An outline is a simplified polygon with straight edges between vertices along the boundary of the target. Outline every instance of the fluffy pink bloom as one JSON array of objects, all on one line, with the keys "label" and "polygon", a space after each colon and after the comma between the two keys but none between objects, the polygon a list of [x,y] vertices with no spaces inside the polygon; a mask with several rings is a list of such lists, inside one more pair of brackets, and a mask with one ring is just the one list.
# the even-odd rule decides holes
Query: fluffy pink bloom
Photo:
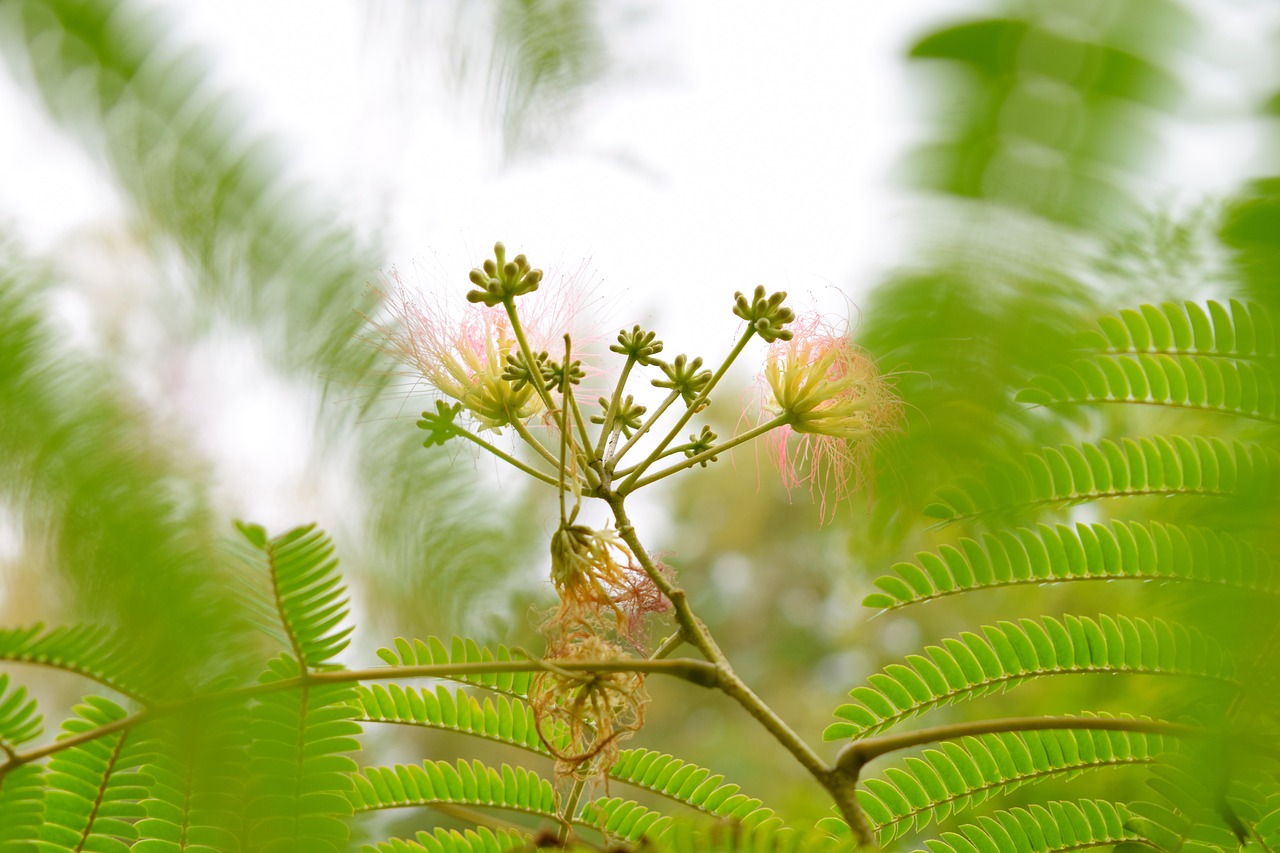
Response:
[{"label": "fluffy pink bloom", "polygon": [[771,343],[760,385],[765,418],[784,417],[785,425],[767,434],[770,454],[781,474],[782,481],[788,490],[807,485],[817,501],[822,519],[830,519],[838,502],[860,484],[868,454],[880,435],[898,426],[901,405],[869,356],[851,342],[844,327],[833,327],[816,314],[798,318],[791,325],[792,339]]},{"label": "fluffy pink bloom", "polygon": [[[408,284],[394,268],[387,276],[392,286],[383,296],[383,317],[372,322],[380,346],[442,394],[461,403],[483,429],[498,430],[516,420],[525,421],[544,408],[541,398],[530,384],[518,389],[502,377],[509,357],[520,350],[509,318],[503,306],[488,307],[430,293]],[[548,351],[553,359],[563,352],[562,335],[571,328],[579,301],[574,289],[560,279],[553,279],[548,286],[517,300],[521,326],[533,351]]]}]

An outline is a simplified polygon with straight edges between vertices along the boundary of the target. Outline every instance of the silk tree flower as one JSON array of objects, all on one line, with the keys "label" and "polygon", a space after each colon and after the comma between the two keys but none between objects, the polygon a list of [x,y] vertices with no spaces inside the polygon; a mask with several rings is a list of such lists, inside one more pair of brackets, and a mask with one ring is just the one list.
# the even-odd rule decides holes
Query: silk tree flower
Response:
[{"label": "silk tree flower", "polygon": [[820,516],[829,520],[836,503],[859,485],[868,454],[879,437],[898,426],[901,404],[871,358],[851,342],[845,328],[833,326],[816,314],[797,319],[790,327],[794,334],[789,341],[778,340],[770,345],[761,381],[763,418],[783,417],[785,425],[767,434],[771,453],[788,491],[807,484],[819,503]]},{"label": "silk tree flower", "polygon": [[[426,381],[433,389],[462,404],[483,430],[497,431],[515,421],[525,422],[545,407],[534,386],[504,379],[509,356],[519,355],[519,346],[505,309],[429,295],[424,290],[409,286],[394,268],[388,275],[393,288],[382,295],[385,319],[372,321],[379,346]],[[575,289],[556,277],[551,286],[523,298],[519,304],[521,325],[535,351],[551,349],[572,324],[578,300]]]}]

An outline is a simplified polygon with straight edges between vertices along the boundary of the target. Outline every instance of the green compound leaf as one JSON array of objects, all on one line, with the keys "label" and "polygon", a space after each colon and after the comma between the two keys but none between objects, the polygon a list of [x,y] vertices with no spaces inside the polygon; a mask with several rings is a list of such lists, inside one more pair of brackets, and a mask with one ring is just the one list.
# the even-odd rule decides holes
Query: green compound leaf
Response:
[{"label": "green compound leaf", "polygon": [[108,628],[94,625],[74,625],[46,630],[38,623],[29,627],[0,630],[0,661],[34,664],[62,670],[89,678],[128,697],[141,700],[149,695],[153,686],[144,666],[146,657],[131,650]]},{"label": "green compound leaf", "polygon": [[260,527],[239,525],[249,542],[264,553],[271,575],[276,609],[285,628],[295,656],[306,669],[323,666],[347,646],[352,628],[338,628],[348,617],[348,603],[331,540],[313,525],[300,527],[265,542]]},{"label": "green compound leaf", "polygon": [[24,853],[36,849],[35,844],[41,837],[41,828],[45,822],[45,799],[49,787],[46,781],[44,768],[33,763],[0,771],[0,830],[0,853]]},{"label": "green compound leaf", "polygon": [[360,853],[507,853],[528,848],[528,836],[504,829],[491,830],[485,827],[462,831],[437,829],[433,832],[418,832],[414,839],[393,839],[373,845],[363,845]]},{"label": "green compound leaf", "polygon": [[[46,788],[44,822],[39,833],[43,849],[122,851],[138,838],[135,822],[146,815],[140,802],[153,781],[139,770],[150,760],[153,746],[136,730],[125,729],[107,734],[56,753],[50,760],[43,778]],[[90,696],[74,709],[76,715],[63,723],[62,738],[80,735],[127,718],[125,710],[106,699]]]},{"label": "green compound leaf", "polygon": [[963,825],[958,832],[942,832],[940,839],[927,841],[924,845],[930,853],[1050,853],[1111,846],[1140,839],[1137,834],[1125,826],[1130,814],[1125,806],[1103,800],[1082,800],[1078,801],[1052,801],[1042,805],[998,811],[991,815],[979,817],[977,823]]},{"label": "green compound leaf", "polygon": [[524,768],[503,765],[499,768],[488,767],[477,759],[469,763],[460,759],[455,766],[445,761],[427,761],[420,765],[401,765],[365,768],[352,776],[353,787],[348,797],[356,813],[393,808],[447,804],[502,809],[558,821],[556,792],[551,782]]},{"label": "green compound leaf", "polygon": [[[919,758],[909,757],[864,780],[857,795],[882,845],[958,814],[1025,785],[1058,778],[1073,778],[1086,771],[1105,768],[1151,765],[1169,744],[1161,735],[1135,732],[1065,729],[987,734],[944,742],[923,752]],[[911,793],[923,789],[930,795],[922,804],[913,803]]]},{"label": "green compound leaf", "polygon": [[[322,685],[265,693],[251,710],[249,757],[249,807],[244,818],[248,829],[245,847],[250,850],[271,849],[344,853],[349,832],[345,819],[353,813],[347,795],[351,788],[350,774],[357,766],[347,754],[358,751],[360,726],[352,720],[354,692],[348,685]],[[293,680],[301,675],[297,660],[284,654],[273,661],[259,682],[263,684]]]},{"label": "green compound leaf", "polygon": [[[501,645],[494,648],[482,647],[473,640],[454,636],[447,647],[439,638],[430,637],[425,640],[397,638],[394,642],[394,648],[382,648],[377,651],[378,657],[390,666],[440,666],[473,663],[485,663],[529,660],[528,655]],[[492,672],[472,675],[441,675],[440,677],[484,687],[491,691],[517,698],[525,698],[534,674],[530,672]]]},{"label": "green compound leaf", "polygon": [[186,851],[239,851],[244,829],[244,816],[248,808],[245,786],[249,771],[248,731],[249,711],[245,703],[222,703],[159,722],[157,754],[144,771],[153,781],[143,802],[147,817],[136,824],[139,840],[131,849],[132,853],[182,853]]},{"label": "green compound leaf", "polygon": [[1105,498],[1147,495],[1204,495],[1217,497],[1244,496],[1261,500],[1273,495],[1273,483],[1280,461],[1275,451],[1258,444],[1200,436],[1158,436],[1047,448],[1026,455],[1021,466],[1009,464],[987,470],[982,481],[971,478],[962,485],[938,490],[935,501],[924,510],[928,516],[949,522],[996,513],[1009,513],[1035,506],[1063,506]]},{"label": "green compound leaf", "polygon": [[874,581],[881,592],[867,597],[863,605],[888,610],[971,591],[1021,585],[1120,579],[1181,581],[1228,587],[1255,593],[1280,595],[1280,570],[1266,553],[1230,534],[1207,528],[1167,524],[1113,521],[1109,524],[1046,524],[982,534],[979,538],[962,538],[956,546],[942,545],[937,552],[919,552],[914,563],[896,563],[889,574]]},{"label": "green compound leaf", "polygon": [[548,751],[539,738],[532,710],[524,702],[502,695],[478,698],[461,689],[452,690],[442,685],[431,688],[408,688],[393,684],[356,687],[357,719],[363,722],[382,722],[449,730],[524,748],[542,754]]},{"label": "green compound leaf", "polygon": [[849,692],[856,703],[839,706],[834,714],[842,720],[824,731],[825,741],[873,735],[932,709],[962,701],[1004,692],[1034,678],[1065,673],[1172,674],[1230,681],[1234,670],[1220,644],[1196,630],[1164,621],[1104,615],[1094,618],[1066,615],[1061,621],[1050,616],[982,627],[983,637],[968,631],[925,649],[928,657],[910,656],[904,665],[892,665],[868,678],[868,683]]}]

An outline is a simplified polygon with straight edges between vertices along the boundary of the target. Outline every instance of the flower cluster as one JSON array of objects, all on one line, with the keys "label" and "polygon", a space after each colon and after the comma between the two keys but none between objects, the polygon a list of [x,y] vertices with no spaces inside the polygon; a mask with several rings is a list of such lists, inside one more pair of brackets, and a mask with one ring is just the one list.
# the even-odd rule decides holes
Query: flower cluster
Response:
[{"label": "flower cluster", "polygon": [[780,417],[785,425],[769,435],[772,455],[788,490],[807,483],[820,502],[820,514],[826,519],[836,503],[860,482],[866,457],[878,437],[896,428],[900,418],[900,403],[870,357],[853,344],[845,330],[830,325],[816,314],[794,321],[790,340],[776,340],[769,348],[762,378],[762,407],[767,417]]}]

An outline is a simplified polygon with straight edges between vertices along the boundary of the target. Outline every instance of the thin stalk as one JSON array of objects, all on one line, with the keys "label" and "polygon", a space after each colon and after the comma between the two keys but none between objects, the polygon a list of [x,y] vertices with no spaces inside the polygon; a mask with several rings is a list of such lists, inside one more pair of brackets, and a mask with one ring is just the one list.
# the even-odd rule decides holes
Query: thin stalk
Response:
[{"label": "thin stalk", "polygon": [[[696,446],[692,441],[684,444],[670,447],[659,456],[658,460],[670,457]],[[638,468],[638,464],[626,467],[615,472],[615,476],[624,477],[634,471]]]},{"label": "thin stalk", "polygon": [[510,422],[517,434],[551,465],[557,465],[557,459],[538,439],[529,432],[527,427],[518,419],[511,418]]},{"label": "thin stalk", "polygon": [[335,684],[413,678],[450,678],[497,673],[546,671],[552,667],[568,672],[636,672],[668,675],[704,687],[714,687],[719,677],[719,667],[705,661],[690,659],[659,660],[635,659],[560,662],[552,665],[539,660],[521,660],[380,667],[352,670],[313,672],[279,681],[199,695],[142,709],[124,718],[32,750],[15,753],[0,765],[0,776],[14,768],[113,733],[129,729],[146,720],[181,712],[203,704],[248,698],[323,684]]},{"label": "thin stalk", "polygon": [[678,588],[659,572],[640,541],[626,513],[622,495],[614,494],[606,498],[614,514],[618,532],[652,581],[672,603],[683,639],[695,646],[714,664],[717,675],[714,685],[735,701],[764,727],[831,794],[839,811],[862,845],[875,848],[874,833],[856,797],[856,780],[839,768],[828,766],[808,744],[769,706],[742,681],[704,624],[695,615],[689,605],[685,591]]},{"label": "thin stalk", "polygon": [[548,475],[531,467],[467,430],[455,427],[456,434],[474,443],[520,470],[552,486],[557,486],[557,481]]},{"label": "thin stalk", "polygon": [[563,846],[567,844],[571,828],[571,823],[574,819],[581,796],[585,787],[586,782],[585,778],[576,778],[561,815],[562,819],[561,829],[558,835],[559,843]]},{"label": "thin stalk", "polygon": [[615,466],[634,445],[658,420],[673,403],[682,395],[677,391],[673,391],[641,425],[633,435],[614,453],[610,454],[610,464]]},{"label": "thin stalk", "polygon": [[659,660],[667,658],[678,648],[685,643],[685,639],[681,631],[677,631],[665,640],[656,651],[649,656],[651,660]]},{"label": "thin stalk", "polygon": [[692,417],[698,412],[718,383],[755,333],[755,328],[749,325],[746,331],[711,378],[698,396],[688,407],[658,446],[623,483],[618,491],[623,492],[630,490],[635,482],[648,466],[652,464],[676,437]]},{"label": "thin stalk", "polygon": [[634,355],[629,355],[623,368],[612,396],[609,402],[609,406],[604,418],[598,442],[595,451],[595,459],[603,459],[608,438],[612,431],[623,392],[632,369],[636,362]]},{"label": "thin stalk", "polygon": [[789,415],[779,415],[771,420],[705,451],[688,458],[676,464],[636,481],[628,489],[626,481],[618,490],[619,494],[626,494],[671,475],[691,467],[760,436],[787,423],[789,419]]},{"label": "thin stalk", "polygon": [[575,395],[566,392],[566,397],[582,440],[580,446],[575,443],[575,454],[579,457],[588,486],[593,488],[599,485],[599,477],[596,472],[594,464],[597,458],[591,448],[590,437],[583,419]]},{"label": "thin stalk", "polygon": [[[554,411],[555,407],[549,392],[538,371],[537,362],[527,341],[515,307],[513,297],[506,297],[503,302],[520,350],[531,373],[530,379],[541,398],[548,411]],[[563,429],[563,421],[560,419],[559,426]]]},{"label": "thin stalk", "polygon": [[870,737],[848,743],[839,753],[836,762],[837,768],[853,773],[855,777],[864,765],[877,758],[889,753],[944,740],[952,740],[967,736],[1027,731],[1060,730],[1096,730],[1133,732],[1180,737],[1196,736],[1206,734],[1205,730],[1193,726],[1156,720],[1091,717],[1053,716],[1027,716],[943,725],[904,733]]}]

